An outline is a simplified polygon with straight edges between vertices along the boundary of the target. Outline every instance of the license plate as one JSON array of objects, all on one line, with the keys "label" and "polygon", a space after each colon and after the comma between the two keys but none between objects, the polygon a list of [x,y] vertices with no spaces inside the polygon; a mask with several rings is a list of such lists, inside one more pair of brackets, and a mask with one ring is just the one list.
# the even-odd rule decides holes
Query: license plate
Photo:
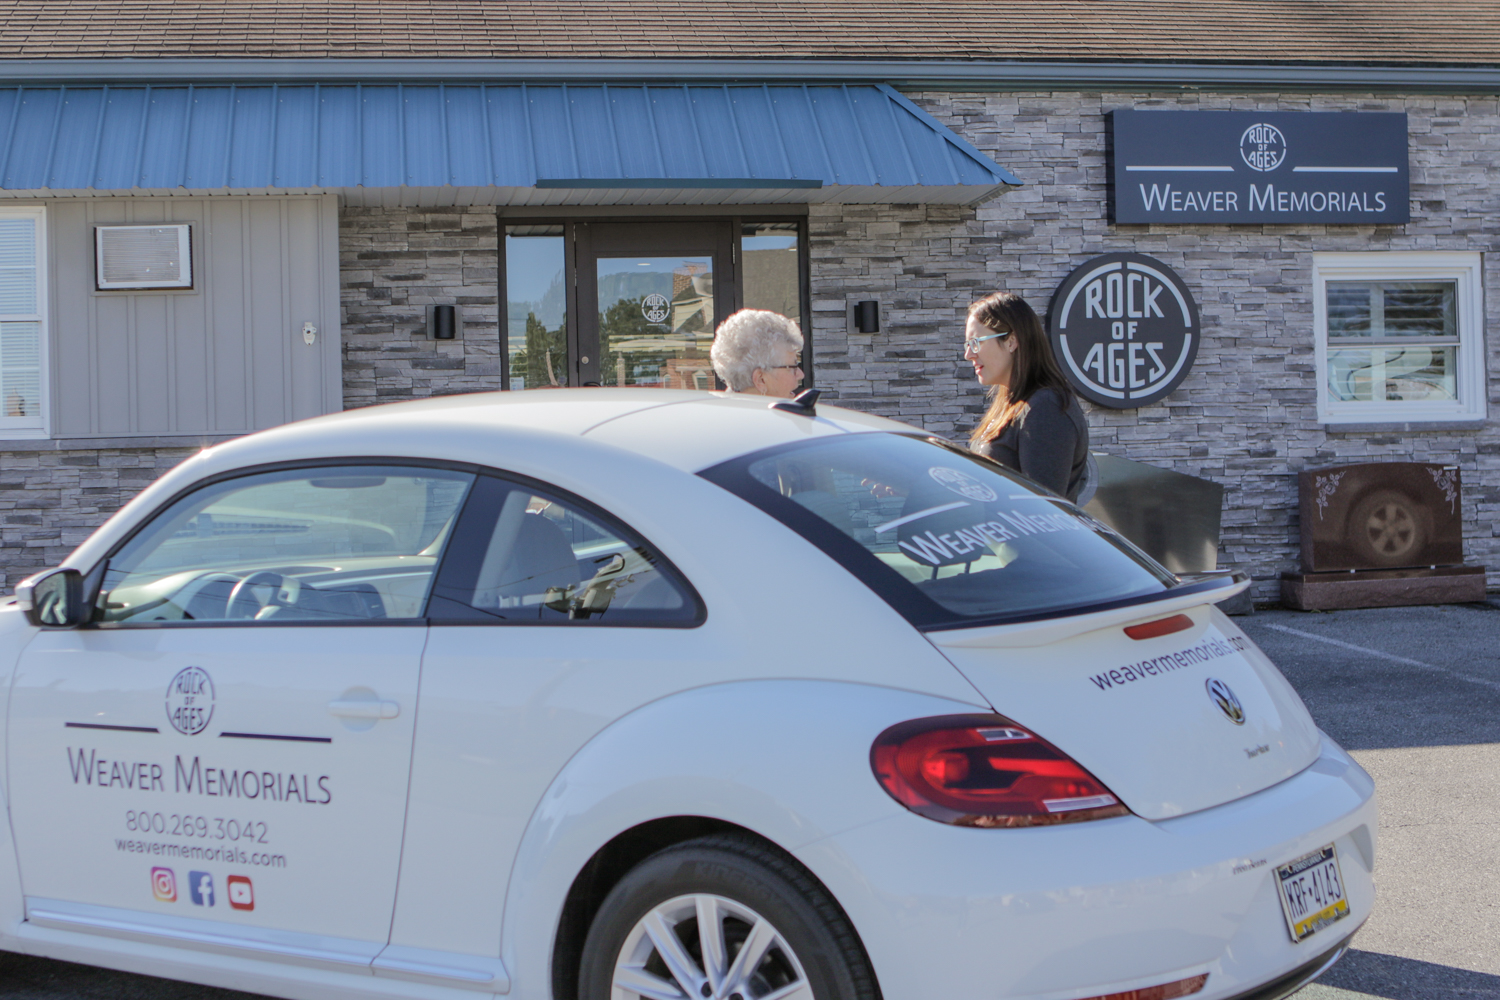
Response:
[{"label": "license plate", "polygon": [[1350,914],[1334,844],[1324,847],[1277,868],[1276,875],[1284,914],[1293,940],[1299,942]]}]

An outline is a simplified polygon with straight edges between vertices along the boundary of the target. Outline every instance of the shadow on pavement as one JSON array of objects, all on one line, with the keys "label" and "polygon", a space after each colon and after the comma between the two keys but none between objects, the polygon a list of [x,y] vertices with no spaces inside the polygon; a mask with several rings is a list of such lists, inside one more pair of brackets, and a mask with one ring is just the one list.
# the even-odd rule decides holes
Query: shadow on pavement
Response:
[{"label": "shadow on pavement", "polygon": [[1500,976],[1395,956],[1351,949],[1338,965],[1305,992],[1314,993],[1320,985],[1392,1000],[1493,1000],[1500,997]]},{"label": "shadow on pavement", "polygon": [[263,1000],[255,995],[153,977],[127,973],[7,952],[0,952],[0,1000]]}]

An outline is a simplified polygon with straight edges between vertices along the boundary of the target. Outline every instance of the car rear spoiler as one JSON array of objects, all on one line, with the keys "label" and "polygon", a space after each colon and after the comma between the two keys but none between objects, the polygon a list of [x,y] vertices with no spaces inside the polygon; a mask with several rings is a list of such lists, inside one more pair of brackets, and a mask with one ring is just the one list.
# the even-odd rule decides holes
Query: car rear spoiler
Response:
[{"label": "car rear spoiler", "polygon": [[1216,573],[1187,574],[1179,577],[1183,584],[1150,600],[1089,612],[1070,609],[1054,616],[1028,621],[960,629],[927,630],[925,636],[938,647],[973,648],[1008,648],[1041,646],[1065,638],[1104,628],[1152,620],[1193,607],[1222,602],[1244,591],[1251,582],[1246,572],[1225,571]]}]

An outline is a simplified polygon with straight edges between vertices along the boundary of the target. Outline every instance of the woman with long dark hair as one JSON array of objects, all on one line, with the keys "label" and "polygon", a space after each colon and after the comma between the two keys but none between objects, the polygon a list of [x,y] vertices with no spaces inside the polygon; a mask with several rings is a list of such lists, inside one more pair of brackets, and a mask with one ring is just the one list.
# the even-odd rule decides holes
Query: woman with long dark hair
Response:
[{"label": "woman with long dark hair", "polygon": [[1040,320],[1024,299],[1012,293],[997,292],[971,304],[965,329],[964,357],[972,363],[979,384],[989,387],[991,404],[971,435],[969,448],[1074,501],[1083,485],[1088,461],[1088,428],[1084,414],[1049,345]]}]

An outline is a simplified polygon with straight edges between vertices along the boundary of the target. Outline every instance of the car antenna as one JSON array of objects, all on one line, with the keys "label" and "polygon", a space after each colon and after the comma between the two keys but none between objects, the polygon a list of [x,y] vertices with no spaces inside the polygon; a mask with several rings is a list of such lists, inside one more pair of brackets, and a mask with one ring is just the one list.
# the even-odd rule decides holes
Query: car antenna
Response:
[{"label": "car antenna", "polygon": [[820,389],[810,388],[805,390],[792,399],[778,399],[769,404],[769,408],[783,410],[793,413],[810,417],[815,415],[815,405],[821,393]]}]

